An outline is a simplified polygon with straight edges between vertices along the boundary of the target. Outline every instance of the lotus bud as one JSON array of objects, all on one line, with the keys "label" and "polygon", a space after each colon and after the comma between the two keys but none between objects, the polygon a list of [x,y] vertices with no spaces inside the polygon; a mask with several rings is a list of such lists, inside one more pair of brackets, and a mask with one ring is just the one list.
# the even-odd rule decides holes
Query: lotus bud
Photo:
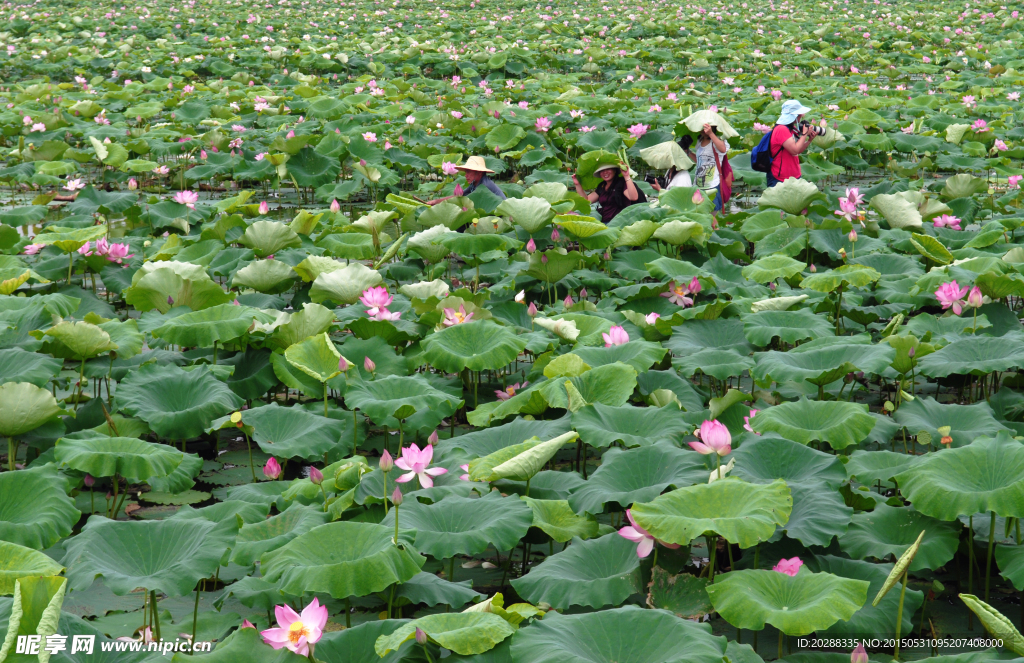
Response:
[{"label": "lotus bud", "polygon": [[173,306],[174,305],[174,301],[172,296],[169,295],[167,298],[167,302],[169,306]]},{"label": "lotus bud", "polygon": [[439,442],[439,438],[437,430],[434,430],[428,437],[428,445],[435,445]]},{"label": "lotus bud", "polygon": [[913,358],[914,357],[916,353],[916,349],[915,347],[911,347],[908,352],[908,356],[909,358]]},{"label": "lotus bud", "polygon": [[817,272],[816,265],[812,264],[811,264],[809,268],[809,270],[811,273],[815,273]]},{"label": "lotus bud", "polygon": [[310,466],[307,471],[309,480],[315,485],[319,485],[323,482],[324,476],[322,472],[318,469],[316,467]]},{"label": "lotus bud", "polygon": [[852,229],[849,234],[848,237],[851,243],[855,243],[857,241],[858,237],[856,230],[857,229]]},{"label": "lotus bud", "polygon": [[528,314],[530,317],[534,317],[537,315],[538,311],[536,304],[533,302],[531,302],[528,307]]},{"label": "lotus bud", "polygon": [[580,290],[579,296],[581,300],[585,300],[588,298],[588,294],[587,290],[584,288]]},{"label": "lotus bud", "polygon": [[207,152],[204,150],[206,149],[201,149],[200,153],[200,157],[201,159],[206,160],[207,158]]},{"label": "lotus bud", "polygon": [[261,215],[265,215],[269,213],[269,206],[266,201],[262,201],[259,205],[258,212]]},{"label": "lotus bud", "polygon": [[863,644],[860,642],[851,654],[851,663],[868,663],[868,655]]},{"label": "lotus bud", "polygon": [[607,251],[606,251],[603,256],[604,260],[610,260],[611,257],[609,252]]},{"label": "lotus bud", "polygon": [[702,203],[704,199],[699,189],[694,191],[692,198],[692,202],[696,205]]},{"label": "lotus bud", "polygon": [[340,357],[339,359],[338,366],[340,371],[343,372],[347,371],[352,365],[347,361],[345,357]]},{"label": "lotus bud", "polygon": [[394,462],[393,458],[387,450],[385,449],[382,454],[379,464],[381,471],[386,473],[391,471],[394,466]]},{"label": "lotus bud", "polygon": [[526,244],[526,248],[527,252],[531,254],[536,251],[536,245],[535,240],[531,238]]},{"label": "lotus bud", "polygon": [[401,505],[404,499],[403,495],[398,487],[396,487],[393,492],[391,496],[391,501],[396,507]]},{"label": "lotus bud", "polygon": [[455,196],[462,196],[464,193],[462,188],[460,184],[456,184],[453,192]]},{"label": "lotus bud", "polygon": [[974,286],[969,293],[967,299],[967,306],[974,308],[980,308],[983,304],[983,296],[978,286]]},{"label": "lotus bud", "polygon": [[366,163],[365,159],[360,159],[359,163],[360,165],[361,166],[365,168],[367,165],[367,161]]},{"label": "lotus bud", "polygon": [[853,382],[854,380],[854,375],[851,371],[844,376],[843,381],[845,384],[849,384]]},{"label": "lotus bud", "polygon": [[775,292],[777,286],[775,282],[771,282],[769,286],[771,291],[774,292]]},{"label": "lotus bud", "polygon": [[368,356],[364,358],[364,369],[369,372],[374,373],[376,366],[372,359]]},{"label": "lotus bud", "polygon": [[544,264],[547,264],[548,260],[548,259],[547,255],[543,254],[542,254],[541,258],[541,262]]},{"label": "lotus bud", "polygon": [[129,190],[134,190],[138,189],[138,183],[136,179],[134,178],[129,178],[127,185]]},{"label": "lotus bud", "polygon": [[95,483],[95,479],[91,475],[87,473],[83,480],[84,485],[88,488],[92,488]]},{"label": "lotus bud", "polygon": [[571,295],[570,293],[563,301],[564,307],[568,308],[572,307],[575,303]]},{"label": "lotus bud", "polygon": [[560,234],[557,229],[558,228],[556,228],[552,230],[551,236],[551,240],[554,242],[558,242],[560,238]]},{"label": "lotus bud", "polygon": [[336,199],[333,199],[331,204],[330,206],[330,210],[332,213],[336,213],[340,211],[340,205]]},{"label": "lotus bud", "polygon": [[264,466],[263,472],[266,477],[271,480],[276,480],[282,475],[282,468],[278,461],[273,457],[271,457]]},{"label": "lotus bud", "polygon": [[242,622],[241,628],[251,628],[255,629],[256,627],[253,623],[249,622],[247,619]]},{"label": "lotus bud", "polygon": [[427,642],[427,634],[421,629],[418,626],[415,630],[415,639],[418,644],[425,645]]}]

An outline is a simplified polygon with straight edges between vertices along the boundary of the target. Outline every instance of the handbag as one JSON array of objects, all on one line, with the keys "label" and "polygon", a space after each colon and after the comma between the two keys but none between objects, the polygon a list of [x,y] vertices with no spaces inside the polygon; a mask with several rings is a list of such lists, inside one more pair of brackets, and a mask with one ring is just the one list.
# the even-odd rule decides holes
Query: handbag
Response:
[{"label": "handbag", "polygon": [[720,159],[717,151],[712,149],[720,177],[720,186],[723,205],[728,202],[731,197],[732,189],[734,181],[734,173],[728,159],[727,155]]}]

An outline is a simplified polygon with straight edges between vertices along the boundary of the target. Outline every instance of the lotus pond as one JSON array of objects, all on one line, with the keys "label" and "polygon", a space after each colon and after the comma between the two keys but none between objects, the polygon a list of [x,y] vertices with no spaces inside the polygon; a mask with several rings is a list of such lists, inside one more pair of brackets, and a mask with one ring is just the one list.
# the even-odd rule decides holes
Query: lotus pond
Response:
[{"label": "lotus pond", "polygon": [[[935,658],[946,663],[985,663],[1024,656],[1024,558],[1019,519],[1024,516],[1024,214],[1019,184],[1024,174],[1024,68],[1018,10],[998,3],[812,2],[665,4],[463,2],[57,2],[4,5],[0,45],[0,434],[7,443],[0,483],[0,661],[168,661],[154,652],[100,652],[112,639],[216,642],[214,651],[172,661],[598,663],[845,663],[858,639],[876,639],[852,661]],[[734,196],[716,216],[710,195],[685,186],[656,193],[642,176],[690,165],[674,142],[712,120],[728,141]],[[767,190],[749,155],[789,98],[801,100],[824,131],[801,157],[803,175]],[[593,189],[598,165],[625,159],[648,200],[627,207],[606,225],[569,176]],[[96,653],[19,654],[17,635],[96,635]],[[481,156],[499,191],[469,187],[459,167]],[[803,636],[832,639],[829,650],[801,646]],[[918,638],[897,651],[888,638]],[[1001,647],[963,641],[993,637]]]}]

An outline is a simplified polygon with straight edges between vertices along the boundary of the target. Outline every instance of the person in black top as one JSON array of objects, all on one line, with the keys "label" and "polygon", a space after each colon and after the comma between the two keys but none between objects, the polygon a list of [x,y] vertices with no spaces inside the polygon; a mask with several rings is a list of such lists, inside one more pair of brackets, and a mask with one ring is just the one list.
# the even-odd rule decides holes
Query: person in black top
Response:
[{"label": "person in black top", "polygon": [[595,174],[603,180],[594,191],[589,194],[585,193],[576,174],[572,174],[572,179],[578,194],[592,203],[599,202],[602,221],[607,224],[624,209],[640,199],[640,193],[631,178],[628,166],[621,164],[602,164],[595,170]]}]

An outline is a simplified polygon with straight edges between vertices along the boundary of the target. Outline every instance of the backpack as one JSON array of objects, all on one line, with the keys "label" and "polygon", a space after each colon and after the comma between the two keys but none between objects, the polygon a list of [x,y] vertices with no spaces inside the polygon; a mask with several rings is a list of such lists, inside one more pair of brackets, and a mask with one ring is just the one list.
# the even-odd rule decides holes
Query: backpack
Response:
[{"label": "backpack", "polygon": [[751,167],[755,172],[769,173],[775,160],[784,148],[780,146],[779,150],[773,155],[771,152],[771,140],[775,129],[773,126],[772,130],[765,134],[757,145],[751,152]]}]

